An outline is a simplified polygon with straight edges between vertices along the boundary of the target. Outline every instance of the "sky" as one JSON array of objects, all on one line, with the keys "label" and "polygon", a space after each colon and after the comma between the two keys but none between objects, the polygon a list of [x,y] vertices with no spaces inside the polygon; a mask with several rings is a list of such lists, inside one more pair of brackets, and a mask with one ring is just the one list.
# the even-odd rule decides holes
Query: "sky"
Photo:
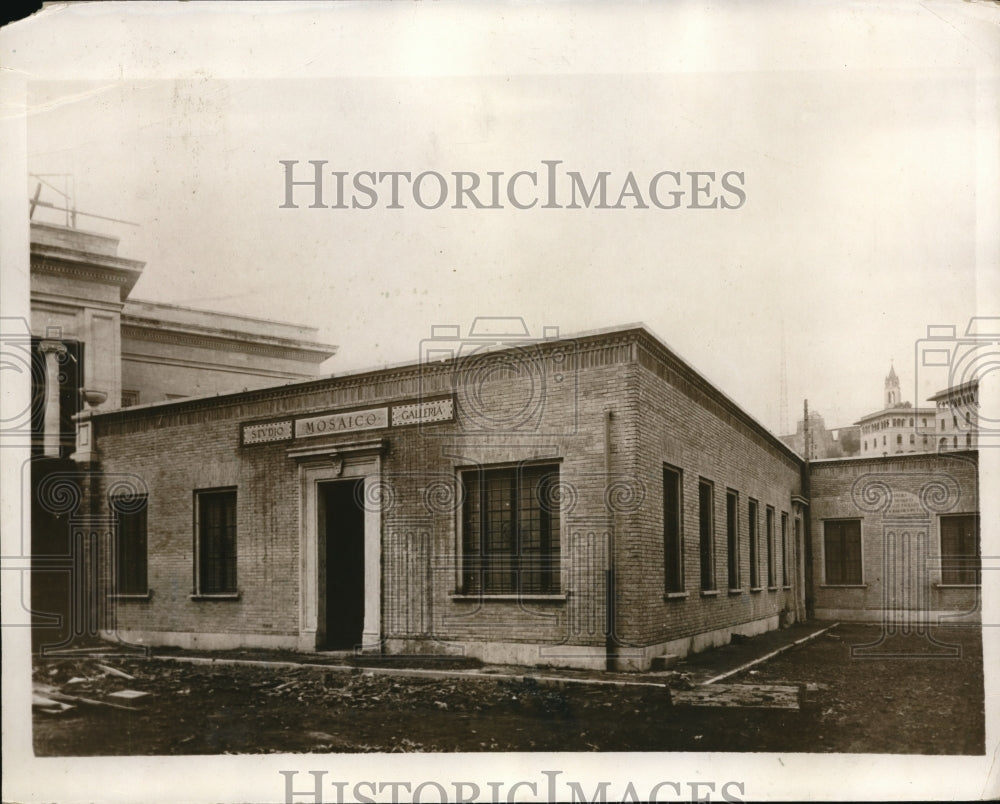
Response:
[{"label": "sky", "polygon": [[[338,372],[419,359],[421,344],[438,324],[468,327],[476,316],[521,316],[533,334],[555,325],[563,335],[640,321],[771,430],[782,430],[782,396],[791,430],[806,400],[834,428],[881,407],[883,379],[894,364],[906,399],[920,404],[948,381],[914,369],[915,346],[930,324],[964,325],[977,311],[977,276],[982,282],[982,138],[989,128],[976,71],[984,51],[934,14],[837,12],[809,16],[775,5],[755,14],[724,4],[709,14],[683,3],[673,14],[633,5],[614,18],[593,6],[571,19],[562,39],[542,38],[526,9],[496,30],[474,14],[466,27],[430,26],[421,36],[401,25],[362,39],[394,56],[331,52],[363,18],[358,7],[314,20],[332,36],[322,69],[314,70],[306,43],[325,40],[315,29],[303,42],[302,61],[260,75],[239,61],[240,70],[134,70],[136,77],[53,70],[27,83],[27,169],[37,174],[69,174],[76,209],[137,223],[131,227],[80,217],[79,226],[121,235],[120,255],[147,262],[133,297],[310,324],[340,352],[323,370]],[[589,182],[606,170],[613,199],[631,171],[651,208],[599,209],[483,209],[421,208],[404,190],[405,209],[387,209],[387,184],[373,209],[310,209],[310,189],[295,189],[298,209],[284,208],[284,160],[297,160],[295,179],[311,178],[309,160],[326,160],[326,171],[395,171],[486,174],[545,170],[541,160],[557,160]],[[657,209],[648,199],[648,181],[660,171],[741,173],[745,202],[737,209],[688,209]],[[587,44],[639,36],[625,57],[614,48],[602,59]],[[44,186],[41,198],[58,203],[58,194]]]}]

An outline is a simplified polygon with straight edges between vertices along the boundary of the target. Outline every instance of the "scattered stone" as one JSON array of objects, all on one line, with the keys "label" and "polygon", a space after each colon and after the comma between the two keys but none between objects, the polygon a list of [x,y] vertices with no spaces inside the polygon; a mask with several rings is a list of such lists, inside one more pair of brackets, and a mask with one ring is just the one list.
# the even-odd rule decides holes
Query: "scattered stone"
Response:
[{"label": "scattered stone", "polygon": [[133,700],[145,698],[147,696],[151,693],[136,690],[126,689],[110,693],[107,697],[125,700]]},{"label": "scattered stone", "polygon": [[125,672],[104,664],[99,663],[95,663],[96,667],[108,674],[127,680],[135,680],[135,677]]}]

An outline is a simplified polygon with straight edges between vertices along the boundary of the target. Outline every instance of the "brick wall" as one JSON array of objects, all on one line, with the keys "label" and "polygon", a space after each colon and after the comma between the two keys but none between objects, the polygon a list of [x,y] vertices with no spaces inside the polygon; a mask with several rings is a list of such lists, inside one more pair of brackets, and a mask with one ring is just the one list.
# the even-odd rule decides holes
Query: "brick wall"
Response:
[{"label": "brick wall", "polygon": [[[361,439],[382,438],[388,446],[380,460],[382,575],[380,631],[390,650],[459,650],[501,644],[535,646],[533,659],[543,663],[568,663],[579,649],[600,659],[605,645],[605,602],[609,549],[614,557],[617,637],[621,650],[657,648],[705,632],[723,632],[753,623],[777,624],[779,612],[793,608],[798,575],[789,570],[789,588],[781,588],[781,557],[777,557],[775,588],[767,589],[766,506],[775,508],[775,549],[780,552],[781,512],[789,513],[788,562],[795,566],[792,496],[799,493],[799,462],[786,448],[641,329],[554,343],[522,354],[516,367],[500,352],[456,369],[450,364],[386,370],[234,395],[117,412],[94,419],[101,471],[136,473],[148,486],[149,599],[120,602],[118,626],[126,632],[233,634],[250,643],[272,637],[293,642],[300,628],[299,549],[302,510],[298,464],[287,456],[288,442],[240,446],[242,422],[389,403],[454,392],[455,421],[307,439],[310,446],[335,448]],[[545,599],[484,599],[460,595],[461,499],[458,472],[473,466],[512,466],[523,462],[559,464],[561,574],[559,591]],[[193,600],[195,490],[237,486],[239,600]],[[686,597],[665,599],[662,472],[665,462],[682,470]],[[714,483],[715,558],[718,595],[702,596],[699,583],[698,478]],[[738,491],[741,587],[731,594],[727,584],[726,489]],[[747,500],[759,500],[761,590],[749,590]]]},{"label": "brick wall", "polygon": [[[628,451],[634,476],[646,485],[646,502],[623,522],[619,542],[622,596],[619,626],[625,643],[643,645],[667,642],[770,618],[775,625],[782,610],[795,611],[796,578],[792,496],[800,493],[800,464],[788,449],[696,376],[691,377],[654,343],[643,347],[632,370],[636,389],[634,447]],[[668,465],[682,473],[681,511],[684,569],[683,596],[666,596],[664,573],[663,465]],[[699,483],[702,479],[713,484],[715,594],[702,595],[700,566]],[[726,497],[728,489],[738,493],[739,587],[729,590]],[[759,590],[750,590],[748,502],[752,498],[759,502]],[[774,508],[775,579],[768,588],[765,517],[768,505]],[[789,587],[782,585],[781,513],[788,514],[787,553]]]},{"label": "brick wall", "polygon": [[[810,466],[811,502],[812,573],[815,580],[815,608],[817,616],[864,620],[897,619],[920,621],[934,619],[943,613],[977,612],[979,593],[976,587],[941,585],[940,517],[978,513],[978,461],[976,452],[963,452],[821,462]],[[824,523],[837,520],[860,520],[862,572],[860,584],[830,585],[824,567]]]}]

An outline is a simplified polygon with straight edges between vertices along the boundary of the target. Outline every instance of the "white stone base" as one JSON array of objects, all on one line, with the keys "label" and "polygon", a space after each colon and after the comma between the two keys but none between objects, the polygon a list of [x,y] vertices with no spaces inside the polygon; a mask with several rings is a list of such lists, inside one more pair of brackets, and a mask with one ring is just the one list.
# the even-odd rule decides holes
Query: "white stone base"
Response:
[{"label": "white stone base", "polygon": [[880,609],[842,609],[824,608],[815,610],[814,618],[818,620],[831,621],[878,623],[888,622],[897,623],[916,623],[936,625],[973,625],[982,623],[980,611],[962,612],[945,610],[929,611],[887,611]]},{"label": "white stone base", "polygon": [[765,618],[692,635],[680,639],[672,640],[641,648],[620,648],[617,666],[619,670],[634,671],[644,671],[649,669],[653,658],[667,653],[681,657],[728,644],[734,634],[744,636],[754,636],[779,628],[779,614]]},{"label": "white stone base", "polygon": [[[456,641],[389,639],[384,642],[385,652],[391,654],[436,654],[469,656],[490,664],[563,667],[596,670],[607,669],[607,659],[604,646],[558,645],[504,642]],[[620,671],[641,672],[649,670],[655,657],[665,654],[683,656],[730,643],[733,634],[752,636],[779,628],[779,614],[769,617],[649,646],[633,647],[618,647],[613,668]]]},{"label": "white stone base", "polygon": [[[424,639],[391,638],[381,642],[381,650],[390,655],[428,655],[467,656],[488,664],[604,670],[607,666],[605,647],[601,645],[559,645],[513,642],[455,641]],[[200,633],[173,631],[150,631],[136,630],[102,634],[107,639],[142,646],[171,646],[185,649],[226,650],[245,648],[285,649],[309,654],[317,651],[315,633],[288,634],[234,633]],[[774,616],[648,646],[619,648],[615,658],[615,670],[640,672],[649,670],[654,657],[672,653],[680,657],[729,643],[733,635],[754,636],[779,627],[779,615]],[[851,619],[834,610],[823,610],[823,619]],[[370,645],[367,651],[379,653],[379,645]],[[864,614],[864,610],[856,610],[854,614]]]},{"label": "white stone base", "polygon": [[136,630],[132,631],[102,632],[102,637],[111,641],[121,641],[127,644],[145,646],[168,646],[186,649],[209,650],[228,650],[242,648],[258,648],[295,650],[299,647],[297,635],[246,633],[204,633]]},{"label": "white stone base", "polygon": [[604,646],[570,646],[529,643],[468,641],[448,641],[393,638],[383,642],[386,654],[440,655],[463,656],[477,659],[487,664],[563,667],[604,670],[606,665]]}]

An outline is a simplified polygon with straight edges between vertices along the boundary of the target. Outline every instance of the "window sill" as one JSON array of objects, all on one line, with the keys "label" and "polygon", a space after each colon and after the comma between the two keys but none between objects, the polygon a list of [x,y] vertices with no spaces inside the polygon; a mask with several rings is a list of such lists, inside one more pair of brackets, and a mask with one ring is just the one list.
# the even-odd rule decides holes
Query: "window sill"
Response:
[{"label": "window sill", "polygon": [[981,584],[966,584],[944,583],[938,583],[934,586],[939,589],[942,588],[947,589],[951,588],[960,589],[977,589],[981,588]]},{"label": "window sill", "polygon": [[241,599],[241,593],[236,592],[234,593],[204,594],[193,594],[189,595],[189,599],[195,601],[236,601]]},{"label": "window sill", "polygon": [[679,591],[677,592],[669,592],[664,595],[664,600],[677,600],[686,599],[689,597],[689,593],[685,591]]},{"label": "window sill", "polygon": [[147,601],[151,599],[152,595],[151,590],[144,593],[128,593],[112,594],[106,595],[109,599],[125,601]]},{"label": "window sill", "polygon": [[701,590],[700,595],[703,597],[715,597],[719,595],[719,590]]},{"label": "window sill", "polygon": [[781,589],[787,591],[792,589],[792,585],[788,584],[786,584],[781,587]]},{"label": "window sill", "polygon": [[751,587],[750,590],[753,593],[759,593],[763,591],[763,587]]},{"label": "window sill", "polygon": [[768,591],[778,591],[779,587],[777,586],[769,586],[767,587]]},{"label": "window sill", "polygon": [[741,595],[745,591],[741,588],[728,588],[728,595]]},{"label": "window sill", "polygon": [[569,594],[470,594],[454,593],[448,596],[452,601],[461,602],[490,601],[504,602],[513,601],[540,602],[565,602]]},{"label": "window sill", "polygon": [[868,587],[868,584],[821,584],[819,588],[859,588],[863,589]]}]

